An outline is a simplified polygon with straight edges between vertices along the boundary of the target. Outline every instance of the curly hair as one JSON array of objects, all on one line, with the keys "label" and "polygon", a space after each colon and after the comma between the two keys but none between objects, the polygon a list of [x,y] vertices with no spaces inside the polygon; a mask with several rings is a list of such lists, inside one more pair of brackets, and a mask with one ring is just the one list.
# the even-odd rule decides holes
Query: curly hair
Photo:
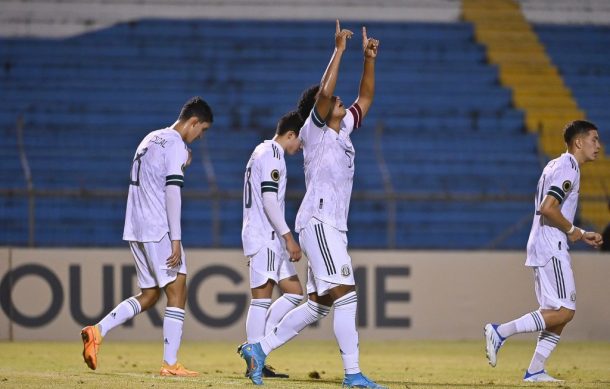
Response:
[{"label": "curly hair", "polygon": [[303,121],[305,121],[309,115],[315,104],[316,100],[320,87],[319,85],[314,85],[304,90],[300,97],[299,101],[297,105],[297,110]]}]

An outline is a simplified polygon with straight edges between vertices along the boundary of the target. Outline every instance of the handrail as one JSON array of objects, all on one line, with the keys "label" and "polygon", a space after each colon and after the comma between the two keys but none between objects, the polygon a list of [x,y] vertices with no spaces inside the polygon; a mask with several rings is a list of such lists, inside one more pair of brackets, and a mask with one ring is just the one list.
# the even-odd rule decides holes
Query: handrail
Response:
[{"label": "handrail", "polygon": [[210,157],[209,148],[206,137],[203,137],[200,143],[200,147],[202,156],[202,163],[204,171],[205,172],[209,188],[211,188],[210,198],[213,200],[212,209],[212,245],[218,248],[221,244],[221,206],[220,201],[223,197],[219,196],[220,192],[218,186],[213,163]]},{"label": "handrail", "polygon": [[20,160],[24,175],[25,182],[26,180],[28,204],[28,246],[33,248],[35,241],[35,199],[34,186],[29,162],[26,154],[23,136],[24,121],[23,114],[21,114],[17,117],[16,124],[16,134]]},{"label": "handrail", "polygon": [[394,196],[395,191],[392,182],[390,173],[384,158],[382,141],[384,128],[383,123],[379,122],[375,129],[375,138],[374,149],[375,151],[377,164],[381,174],[385,193],[388,194],[391,200],[386,202],[387,208],[387,242],[388,248],[392,249],[396,247],[396,234],[397,212],[397,205]]}]

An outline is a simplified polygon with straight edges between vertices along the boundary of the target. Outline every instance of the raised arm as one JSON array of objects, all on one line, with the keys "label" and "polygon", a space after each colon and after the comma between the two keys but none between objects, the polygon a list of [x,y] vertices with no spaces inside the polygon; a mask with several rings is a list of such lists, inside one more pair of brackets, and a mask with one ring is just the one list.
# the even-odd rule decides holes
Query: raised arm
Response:
[{"label": "raised arm", "polygon": [[363,118],[366,115],[373,101],[375,89],[375,64],[379,42],[378,40],[368,37],[367,34],[366,27],[362,27],[362,42],[364,58],[363,72],[361,78],[358,97],[355,102],[360,106]]},{"label": "raised arm", "polygon": [[349,30],[341,30],[338,18],[336,21],[335,44],[334,52],[321,80],[319,93],[316,101],[315,108],[318,114],[325,120],[334,104],[333,99],[341,59],[346,47],[346,41],[351,38],[353,32]]}]

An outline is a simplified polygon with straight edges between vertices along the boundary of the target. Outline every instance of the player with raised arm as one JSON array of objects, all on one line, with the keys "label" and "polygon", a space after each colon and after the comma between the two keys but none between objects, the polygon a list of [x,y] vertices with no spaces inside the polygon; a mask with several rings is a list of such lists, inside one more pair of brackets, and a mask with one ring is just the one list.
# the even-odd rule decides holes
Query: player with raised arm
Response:
[{"label": "player with raised arm", "polygon": [[[244,180],[242,241],[244,254],[249,260],[251,299],[246,322],[247,343],[258,343],[290,311],[298,306],[303,298],[303,291],[293,262],[301,259],[301,250],[285,220],[285,195],[287,180],[287,172],[284,154],[296,154],[302,146],[298,135],[303,122],[298,112],[293,111],[286,114],[277,122],[275,138],[263,142],[256,147],[247,163]],[[276,373],[268,366],[263,368],[263,375],[267,377],[288,377]],[[274,285],[278,285],[283,295],[272,304],[271,300]],[[237,349],[241,354],[242,345]]]},{"label": "player with raised arm", "polygon": [[490,323],[485,326],[486,350],[489,363],[492,367],[496,367],[498,350],[510,336],[520,333],[539,332],[537,345],[531,362],[524,376],[524,382],[555,382],[560,381],[546,373],[545,363],[559,341],[563,329],[574,316],[576,304],[576,293],[568,242],[572,243],[581,240],[594,247],[598,247],[603,243],[601,235],[595,232],[587,232],[573,224],[578,201],[580,182],[580,168],[583,164],[596,160],[601,147],[597,128],[593,123],[579,120],[567,124],[564,130],[564,139],[567,145],[567,152],[549,162],[544,169],[539,180],[535,200],[535,213],[527,247],[526,266],[533,268],[535,280],[535,292],[540,306],[538,310],[526,314],[518,319],[499,325]]},{"label": "player with raised arm", "polygon": [[299,104],[299,111],[306,120],[299,134],[303,144],[306,193],[297,214],[296,227],[301,245],[308,259],[307,303],[289,312],[275,329],[258,343],[244,345],[242,354],[251,368],[250,378],[256,384],[262,384],[261,372],[267,355],[291,339],[307,326],[326,316],[330,312],[331,305],[335,307],[333,327],[343,362],[345,374],[343,385],[349,387],[383,388],[362,374],[359,367],[358,333],[356,327],[357,298],[351,259],[347,251],[347,220],[353,180],[355,151],[350,138],[352,131],[360,126],[373,101],[375,80],[375,63],[379,41],[368,37],[364,26],[362,30],[362,41],[364,63],[358,98],[347,110],[340,98],[334,95],[341,59],[346,47],[347,40],[354,34],[348,30],[342,30],[337,19],[335,37],[335,50],[319,85],[304,91]]},{"label": "player with raised arm", "polygon": [[132,162],[123,239],[128,241],[134,260],[141,293],[123,301],[97,324],[83,328],[81,332],[84,362],[94,371],[97,367],[97,354],[103,338],[111,330],[156,304],[163,290],[168,298],[163,322],[164,353],[160,376],[198,376],[197,372],[188,370],[176,360],[181,341],[186,299],[186,266],[185,255],[181,242],[181,191],[184,181],[184,171],[190,162],[190,150],[186,145],[201,137],[213,122],[213,114],[208,104],[199,97],[194,97],[185,103],[176,122],[169,127],[151,132],[141,142],[137,148]]}]

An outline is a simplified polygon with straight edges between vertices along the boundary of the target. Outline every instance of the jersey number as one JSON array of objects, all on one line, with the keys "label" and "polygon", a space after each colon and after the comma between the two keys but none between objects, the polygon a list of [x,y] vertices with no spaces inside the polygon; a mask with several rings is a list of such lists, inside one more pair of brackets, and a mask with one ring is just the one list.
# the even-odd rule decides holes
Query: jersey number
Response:
[{"label": "jersey number", "polygon": [[251,168],[247,168],[246,173],[246,182],[244,188],[244,207],[247,208],[251,208],[252,204],[252,187],[250,182],[251,172]]},{"label": "jersey number", "polygon": [[[137,153],[132,163],[130,174],[130,185],[139,186],[140,186],[140,177],[141,159],[146,153],[148,148],[144,148],[140,153]],[[135,181],[134,179],[135,176]]]}]

